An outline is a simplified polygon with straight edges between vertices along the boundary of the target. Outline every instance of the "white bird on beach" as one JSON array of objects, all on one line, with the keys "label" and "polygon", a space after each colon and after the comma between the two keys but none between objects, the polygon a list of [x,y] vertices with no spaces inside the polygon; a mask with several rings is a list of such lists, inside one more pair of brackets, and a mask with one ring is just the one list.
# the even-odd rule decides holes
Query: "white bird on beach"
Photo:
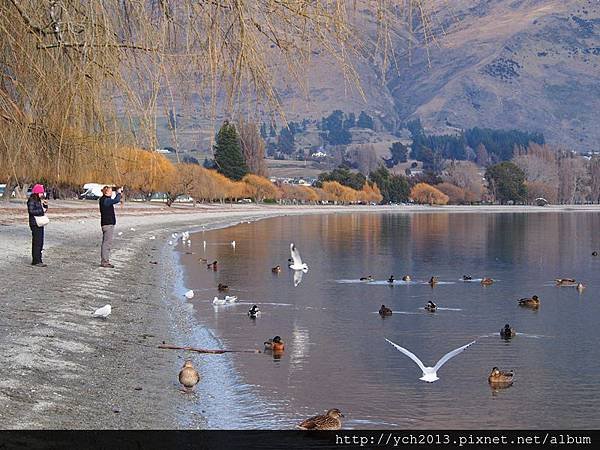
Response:
[{"label": "white bird on beach", "polygon": [[418,357],[408,350],[398,345],[387,339],[384,339],[389,343],[395,347],[398,350],[413,360],[419,367],[422,371],[423,375],[420,380],[432,383],[438,380],[437,372],[448,360],[457,355],[476,342],[475,340],[444,355],[436,364],[434,367],[425,367],[421,360]]},{"label": "white bird on beach", "polygon": [[227,301],[226,299],[219,299],[216,295],[213,300],[213,305],[224,305],[228,302]]},{"label": "white bird on beach", "polygon": [[291,257],[293,261],[289,266],[292,269],[298,271],[296,270],[301,270],[305,273],[309,272],[308,271],[308,265],[305,263],[303,263],[301,258],[299,252],[292,242],[290,246]]},{"label": "white bird on beach", "polygon": [[236,245],[236,241],[235,240],[231,242],[231,246],[235,249]]},{"label": "white bird on beach", "polygon": [[134,232],[136,231],[136,229],[132,227],[129,229]]},{"label": "white bird on beach", "polygon": [[193,290],[189,290],[184,294],[186,298],[191,299],[194,297],[194,292]]},{"label": "white bird on beach", "polygon": [[173,243],[170,239],[168,242],[169,245],[173,245]]},{"label": "white bird on beach", "polygon": [[178,235],[177,233],[172,233],[172,235],[171,235],[173,239],[177,239]]},{"label": "white bird on beach", "polygon": [[154,236],[152,236],[148,239],[150,240],[154,240],[157,238]]},{"label": "white bird on beach", "polygon": [[104,319],[106,319],[111,313],[111,306],[112,305],[108,304],[96,310],[92,313],[93,318],[94,317],[100,317]]},{"label": "white bird on beach", "polygon": [[119,232],[117,233],[118,235],[119,236],[123,235],[123,232]]}]

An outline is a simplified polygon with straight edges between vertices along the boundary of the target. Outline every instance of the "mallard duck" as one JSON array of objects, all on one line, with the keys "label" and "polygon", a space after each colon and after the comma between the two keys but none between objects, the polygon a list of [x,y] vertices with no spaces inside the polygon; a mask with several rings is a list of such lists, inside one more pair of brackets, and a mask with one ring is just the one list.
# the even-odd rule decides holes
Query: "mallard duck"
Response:
[{"label": "mallard duck", "polygon": [[579,282],[576,287],[577,290],[581,293],[585,289],[585,285],[583,283]]},{"label": "mallard duck", "polygon": [[430,286],[434,287],[438,282],[438,277],[436,276],[432,276],[429,281]]},{"label": "mallard duck", "polygon": [[408,282],[412,280],[411,279],[410,275],[405,275],[402,277],[402,281]]},{"label": "mallard duck", "polygon": [[394,275],[392,275],[388,278],[387,283],[393,284],[391,283],[394,283],[395,279]]},{"label": "mallard duck", "polygon": [[217,288],[219,292],[221,292],[229,290],[229,286],[221,283],[219,283]]},{"label": "mallard duck", "polygon": [[281,272],[282,270],[280,265],[278,265],[276,266],[271,269],[272,273],[276,273],[277,274]]},{"label": "mallard duck", "polygon": [[249,317],[254,319],[258,317],[261,313],[257,305],[254,305],[249,309],[248,314]]},{"label": "mallard duck", "polygon": [[218,260],[217,262],[216,260],[211,263],[207,264],[207,269],[211,269],[212,268],[215,272],[217,269]]},{"label": "mallard duck", "polygon": [[275,337],[264,342],[265,349],[270,350],[272,350],[276,352],[283,351],[285,347],[283,341],[282,341],[280,336],[275,336]]},{"label": "mallard duck", "polygon": [[539,307],[540,303],[540,301],[537,295],[534,295],[530,298],[523,298],[518,301],[519,305],[528,307],[535,308]]},{"label": "mallard duck", "polygon": [[183,385],[185,390],[188,391],[192,390],[195,385],[200,381],[200,376],[198,372],[194,367],[191,361],[185,361],[185,362],[179,374],[179,382]]},{"label": "mallard duck", "polygon": [[361,281],[371,282],[374,281],[374,277],[371,275],[369,275],[365,277],[361,277],[360,280]]},{"label": "mallard duck", "polygon": [[515,336],[516,335],[516,331],[512,328],[511,328],[509,324],[505,324],[504,328],[500,330],[500,334],[502,338],[509,339]]},{"label": "mallard duck", "polygon": [[468,275],[463,275],[462,280],[465,281],[470,281],[472,280],[472,276]]},{"label": "mallard duck", "polygon": [[498,367],[494,367],[490,373],[488,377],[488,382],[493,385],[494,384],[512,384],[514,375],[513,371],[501,371]]},{"label": "mallard duck", "polygon": [[380,310],[379,309],[379,314],[382,316],[391,316],[392,314],[392,310],[384,305],[382,303]]},{"label": "mallard duck", "polygon": [[303,421],[297,427],[304,430],[339,430],[341,427],[341,422],[340,418],[344,417],[340,410],[336,408],[327,411],[326,414],[314,416]]},{"label": "mallard duck", "polygon": [[423,308],[426,310],[430,312],[435,312],[437,308],[437,305],[431,301],[428,301],[427,305]]},{"label": "mallard duck", "polygon": [[492,285],[494,282],[493,278],[485,277],[481,280],[481,284],[485,286]]},{"label": "mallard duck", "polygon": [[555,281],[557,286],[576,286],[577,284],[576,280],[572,278],[556,278]]}]

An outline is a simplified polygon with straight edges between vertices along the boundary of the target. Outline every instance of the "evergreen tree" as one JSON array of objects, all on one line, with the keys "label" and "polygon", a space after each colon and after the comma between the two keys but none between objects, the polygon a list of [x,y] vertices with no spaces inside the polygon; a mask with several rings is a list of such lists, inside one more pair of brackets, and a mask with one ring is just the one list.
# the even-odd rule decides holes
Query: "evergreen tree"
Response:
[{"label": "evergreen tree", "polygon": [[514,163],[506,161],[489,167],[485,173],[485,177],[488,183],[488,188],[491,194],[502,204],[509,201],[518,202],[525,202],[527,197],[527,188],[525,184],[525,173]]},{"label": "evergreen tree", "polygon": [[287,154],[292,154],[295,149],[295,140],[294,135],[288,127],[286,127],[281,129],[280,134],[278,140],[278,148],[280,152]]},{"label": "evergreen tree", "polygon": [[361,128],[365,128],[374,129],[374,123],[373,118],[363,111],[361,111],[357,122],[357,126]]},{"label": "evergreen tree", "polygon": [[242,153],[239,137],[237,132],[235,126],[227,121],[225,121],[218,133],[214,150],[215,161],[218,171],[227,177],[233,180],[240,180],[248,173],[248,169]]},{"label": "evergreen tree", "polygon": [[356,125],[356,118],[354,112],[351,112],[347,117],[344,122],[343,127],[346,129],[354,128]]},{"label": "evergreen tree", "polygon": [[263,139],[265,139],[268,137],[267,132],[266,124],[263,121],[260,128],[260,134]]},{"label": "evergreen tree", "polygon": [[369,179],[373,182],[377,184],[383,197],[382,203],[390,203],[388,202],[398,203],[407,201],[410,193],[410,189],[408,181],[406,177],[399,175],[393,175],[384,167],[380,167],[369,174]]},{"label": "evergreen tree", "polygon": [[390,148],[390,150],[393,162],[396,164],[403,162],[407,162],[408,148],[400,142],[394,142]]},{"label": "evergreen tree", "polygon": [[277,136],[276,127],[272,122],[270,125],[269,136],[271,137],[275,137]]}]

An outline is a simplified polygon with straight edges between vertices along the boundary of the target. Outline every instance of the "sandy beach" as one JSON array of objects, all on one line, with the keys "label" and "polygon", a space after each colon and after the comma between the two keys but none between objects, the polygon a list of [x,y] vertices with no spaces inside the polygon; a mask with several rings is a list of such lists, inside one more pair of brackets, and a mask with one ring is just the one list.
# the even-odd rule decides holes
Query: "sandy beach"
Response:
[{"label": "sandy beach", "polygon": [[[51,201],[50,222],[46,230],[44,258],[48,268],[30,267],[31,234],[26,221],[26,209],[23,203],[0,204],[0,268],[3,278],[0,302],[3,312],[0,322],[0,333],[3,345],[0,355],[0,418],[4,428],[9,429],[184,428],[202,428],[203,416],[193,413],[191,403],[178,391],[177,374],[185,356],[183,352],[157,349],[162,342],[185,345],[185,329],[190,326],[182,298],[176,290],[177,259],[167,242],[171,233],[201,228],[210,229],[281,215],[362,212],[495,212],[600,211],[598,206],[503,207],[499,206],[465,207],[314,206],[218,205],[192,207],[181,205],[170,209],[164,206],[127,203],[117,210],[117,230],[112,257],[115,269],[99,268],[100,225],[96,202]],[[92,319],[91,311],[107,303],[113,305],[113,314],[106,320]]]}]

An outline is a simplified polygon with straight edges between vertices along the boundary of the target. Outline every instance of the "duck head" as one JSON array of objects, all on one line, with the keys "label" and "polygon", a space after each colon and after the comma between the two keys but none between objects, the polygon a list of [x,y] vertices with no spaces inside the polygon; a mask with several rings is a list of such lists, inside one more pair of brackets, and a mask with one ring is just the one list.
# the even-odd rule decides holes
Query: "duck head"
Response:
[{"label": "duck head", "polygon": [[328,410],[326,414],[328,416],[336,419],[344,417],[344,416],[339,409],[335,408]]},{"label": "duck head", "polygon": [[279,336],[275,336],[272,340],[273,343],[281,343],[282,341],[281,342],[281,337]]},{"label": "duck head", "polygon": [[193,368],[193,365],[191,361],[189,360],[188,360],[184,362],[183,368]]}]

